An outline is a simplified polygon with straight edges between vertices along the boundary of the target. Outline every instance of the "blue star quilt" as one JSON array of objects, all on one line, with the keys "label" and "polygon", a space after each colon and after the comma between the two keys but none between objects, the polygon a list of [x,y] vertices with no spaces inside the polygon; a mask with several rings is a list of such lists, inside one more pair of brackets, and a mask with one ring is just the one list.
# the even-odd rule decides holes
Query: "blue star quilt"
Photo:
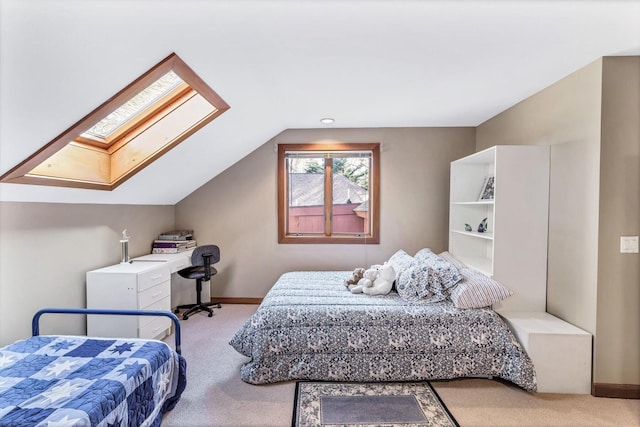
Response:
[{"label": "blue star quilt", "polygon": [[0,349],[0,426],[160,426],[163,412],[173,409],[186,385],[186,363],[183,358],[163,342],[154,340],[93,338],[64,336],[35,336]]}]

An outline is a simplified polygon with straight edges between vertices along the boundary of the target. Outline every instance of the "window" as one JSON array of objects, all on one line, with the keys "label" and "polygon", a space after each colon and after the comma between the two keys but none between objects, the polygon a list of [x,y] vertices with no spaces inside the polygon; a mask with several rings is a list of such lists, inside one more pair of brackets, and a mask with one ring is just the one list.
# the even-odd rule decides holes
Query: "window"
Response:
[{"label": "window", "polygon": [[379,143],[348,144],[316,144],[278,145],[278,223],[279,243],[337,243],[356,244],[379,243]]},{"label": "window", "polygon": [[135,96],[119,107],[85,132],[79,136],[86,139],[91,139],[105,144],[109,144],[115,139],[114,132],[121,130],[116,135],[121,134],[126,130],[133,126],[132,122],[135,117],[141,118],[135,122],[143,121],[148,114],[141,114],[146,111],[152,113],[151,106],[158,105],[156,101],[173,98],[170,92],[178,87],[184,90],[187,86],[181,78],[173,71],[170,71],[143,90]]},{"label": "window", "polygon": [[0,177],[2,182],[112,190],[152,162],[227,110],[229,106],[176,55],[172,54],[162,61],[24,161]]}]

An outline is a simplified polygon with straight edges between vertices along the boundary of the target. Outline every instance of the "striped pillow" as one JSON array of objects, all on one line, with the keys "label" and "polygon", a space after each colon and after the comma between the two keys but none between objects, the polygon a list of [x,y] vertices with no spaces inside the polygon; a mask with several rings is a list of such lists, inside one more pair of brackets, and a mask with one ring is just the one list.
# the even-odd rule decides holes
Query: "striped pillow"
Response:
[{"label": "striped pillow", "polygon": [[445,251],[440,253],[437,255],[450,263],[456,268],[459,270],[466,268],[468,268],[468,266],[447,251]]},{"label": "striped pillow", "polygon": [[503,300],[513,295],[513,292],[501,284],[481,273],[471,268],[464,268],[460,270],[463,279],[451,290],[450,297],[456,307],[461,308],[481,308],[486,307]]}]

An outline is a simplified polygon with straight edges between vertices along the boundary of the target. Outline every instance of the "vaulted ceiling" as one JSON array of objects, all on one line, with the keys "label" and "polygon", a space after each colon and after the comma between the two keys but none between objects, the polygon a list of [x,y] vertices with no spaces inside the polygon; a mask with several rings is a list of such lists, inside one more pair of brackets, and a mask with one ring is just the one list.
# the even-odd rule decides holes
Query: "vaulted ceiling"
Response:
[{"label": "vaulted ceiling", "polygon": [[[0,175],[21,162],[174,51],[229,104],[232,108],[112,192],[16,184],[0,184],[0,200],[83,203],[169,204],[177,202],[283,130],[290,128],[360,127],[475,126],[602,56],[640,55],[640,1],[496,0],[492,1],[312,0],[215,1],[211,0],[0,0]],[[323,125],[318,121],[325,116],[336,118],[333,125]]]}]

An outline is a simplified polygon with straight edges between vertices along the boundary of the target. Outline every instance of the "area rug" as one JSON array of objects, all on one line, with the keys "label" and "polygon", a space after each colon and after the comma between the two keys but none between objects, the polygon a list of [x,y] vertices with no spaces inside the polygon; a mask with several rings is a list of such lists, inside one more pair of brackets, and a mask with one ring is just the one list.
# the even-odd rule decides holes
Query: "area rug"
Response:
[{"label": "area rug", "polygon": [[420,426],[439,427],[459,427],[458,423],[448,410],[429,382],[360,383],[316,382],[297,382],[296,387],[292,427],[328,426],[355,427],[389,426],[416,427]]}]

